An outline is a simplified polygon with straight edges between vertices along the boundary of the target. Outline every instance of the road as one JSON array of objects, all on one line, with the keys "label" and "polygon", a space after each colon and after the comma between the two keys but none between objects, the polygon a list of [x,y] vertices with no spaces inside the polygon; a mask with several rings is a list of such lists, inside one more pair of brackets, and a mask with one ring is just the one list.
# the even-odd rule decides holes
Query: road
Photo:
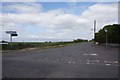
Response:
[{"label": "road", "polygon": [[73,45],[60,48],[56,48],[43,50],[36,50],[22,51],[18,51],[13,53],[9,53],[3,54],[3,66],[2,64],[3,70],[3,77],[6,76],[9,78],[117,78],[118,76],[118,49],[116,48],[114,48],[103,46],[94,45],[94,44],[90,42],[86,42],[84,43],[80,43]]}]

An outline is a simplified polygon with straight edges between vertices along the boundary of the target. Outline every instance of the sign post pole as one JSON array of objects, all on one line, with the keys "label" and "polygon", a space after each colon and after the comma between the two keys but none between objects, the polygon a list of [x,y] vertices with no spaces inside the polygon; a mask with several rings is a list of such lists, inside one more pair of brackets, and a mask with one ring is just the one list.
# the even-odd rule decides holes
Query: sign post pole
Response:
[{"label": "sign post pole", "polygon": [[10,34],[10,41],[12,44],[12,36],[18,36],[17,32],[15,31],[6,31],[6,34]]}]

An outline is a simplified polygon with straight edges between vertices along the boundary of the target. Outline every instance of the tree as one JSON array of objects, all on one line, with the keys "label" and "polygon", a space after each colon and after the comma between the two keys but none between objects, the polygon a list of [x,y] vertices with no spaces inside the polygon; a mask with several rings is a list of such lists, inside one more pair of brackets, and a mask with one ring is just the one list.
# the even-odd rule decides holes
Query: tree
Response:
[{"label": "tree", "polygon": [[88,42],[88,40],[78,39],[76,40],[72,41],[76,43],[81,42]]},{"label": "tree", "polygon": [[107,25],[102,28],[104,29],[100,29],[98,33],[95,34],[95,41],[101,43],[105,43],[106,41],[106,34],[104,30],[106,27],[108,31],[107,34],[108,32],[108,37],[107,35],[108,39],[108,43],[120,43],[120,24],[114,24],[112,25]]}]

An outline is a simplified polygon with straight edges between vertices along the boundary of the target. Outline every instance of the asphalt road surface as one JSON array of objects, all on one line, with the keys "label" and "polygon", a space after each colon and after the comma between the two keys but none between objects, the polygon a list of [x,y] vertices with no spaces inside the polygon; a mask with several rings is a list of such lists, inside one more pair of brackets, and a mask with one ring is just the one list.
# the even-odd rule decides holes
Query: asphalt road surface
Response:
[{"label": "asphalt road surface", "polygon": [[2,77],[7,76],[7,78],[117,78],[118,76],[118,50],[117,48],[113,48],[104,46],[93,45],[95,44],[88,42],[84,42],[86,43],[80,43],[73,45],[65,47],[60,48],[56,48],[43,50],[36,50],[22,51],[18,51],[13,53],[9,53],[3,54],[3,66],[2,64],[3,69],[3,73]]}]

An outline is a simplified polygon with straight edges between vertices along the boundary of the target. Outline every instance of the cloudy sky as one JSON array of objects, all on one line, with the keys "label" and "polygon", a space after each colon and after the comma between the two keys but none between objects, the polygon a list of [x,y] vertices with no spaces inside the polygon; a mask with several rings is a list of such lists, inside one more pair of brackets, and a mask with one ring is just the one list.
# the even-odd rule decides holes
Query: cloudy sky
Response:
[{"label": "cloudy sky", "polygon": [[12,31],[17,31],[18,35],[17,37],[13,37],[13,41],[50,41],[48,40],[55,41],[64,41],[76,39],[87,39],[89,40],[93,38],[93,21],[96,20],[97,20],[97,31],[102,28],[105,26],[103,25],[113,24],[118,23],[118,3],[116,2],[2,2],[2,10],[0,13],[0,19],[2,19],[2,21],[0,31],[1,36],[0,39],[4,40],[9,41],[9,34],[6,34],[5,31],[14,30]]}]

